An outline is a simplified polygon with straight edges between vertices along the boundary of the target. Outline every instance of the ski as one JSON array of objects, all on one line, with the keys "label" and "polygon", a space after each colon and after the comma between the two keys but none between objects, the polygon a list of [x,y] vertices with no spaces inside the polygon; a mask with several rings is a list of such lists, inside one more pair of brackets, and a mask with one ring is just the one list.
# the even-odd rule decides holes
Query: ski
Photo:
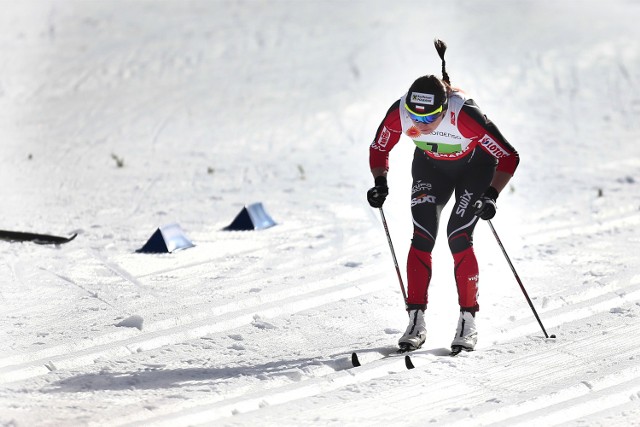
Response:
[{"label": "ski", "polygon": [[[380,360],[393,357],[404,356],[405,367],[410,370],[415,368],[412,358],[412,353],[420,349],[409,346],[403,346],[399,348],[391,348],[374,350],[380,355],[374,360]],[[457,356],[462,352],[474,351],[462,346],[452,346],[450,350],[444,348],[428,350],[425,354],[432,354],[438,357],[444,357],[448,356],[453,357]],[[351,354],[351,362],[353,367],[360,367],[363,363],[357,351]],[[371,352],[373,350],[367,350],[367,352]],[[373,360],[370,360],[364,363],[367,363]],[[418,352],[418,356],[422,352]]]},{"label": "ski", "polygon": [[24,241],[33,242],[37,244],[63,244],[71,241],[78,235],[75,233],[69,237],[59,236],[46,234],[12,231],[4,230],[0,230],[0,240],[24,242]]},{"label": "ski", "polygon": [[[392,357],[397,357],[418,349],[408,346],[403,346],[399,348],[395,347],[381,350],[376,352],[382,355],[374,360],[380,360]],[[353,367],[359,367],[363,364],[357,352],[353,352],[351,355],[351,362]]]}]

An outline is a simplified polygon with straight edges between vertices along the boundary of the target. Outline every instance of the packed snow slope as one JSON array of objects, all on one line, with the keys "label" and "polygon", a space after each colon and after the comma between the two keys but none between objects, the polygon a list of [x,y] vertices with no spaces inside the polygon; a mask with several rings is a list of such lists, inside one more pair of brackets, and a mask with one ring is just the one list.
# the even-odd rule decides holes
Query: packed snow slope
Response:
[{"label": "packed snow slope", "polygon": [[[638,257],[640,242],[640,4],[632,1],[453,1],[60,0],[0,2],[0,229],[79,236],[72,242],[54,247],[0,240],[0,426],[366,425],[640,425],[640,276]],[[436,245],[425,346],[412,357],[416,368],[407,371],[401,358],[381,359],[381,353],[394,346],[407,321],[397,277],[378,212],[368,206],[364,193],[373,184],[368,168],[368,147],[387,108],[422,74],[441,72],[432,41],[436,36],[448,42],[447,65],[453,83],[467,91],[521,153],[521,164],[508,190],[500,196],[494,225],[547,330],[558,338],[546,339],[486,223],[479,223],[474,241],[481,268],[478,350],[453,359],[446,355],[458,316],[450,253],[442,234]],[[405,139],[392,153],[386,216],[402,270],[411,236],[409,202],[411,142]],[[136,254],[158,227],[177,222],[196,247],[170,254]],[[246,204],[261,202],[278,225],[264,230],[241,232],[222,231]],[[352,369],[349,355],[359,350],[363,365]]]}]

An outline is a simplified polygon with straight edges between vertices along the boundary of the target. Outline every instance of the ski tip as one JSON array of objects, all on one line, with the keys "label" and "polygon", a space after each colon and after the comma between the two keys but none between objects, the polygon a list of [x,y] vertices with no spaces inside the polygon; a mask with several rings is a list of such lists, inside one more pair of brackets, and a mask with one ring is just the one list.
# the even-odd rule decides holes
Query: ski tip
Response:
[{"label": "ski tip", "polygon": [[405,362],[406,368],[410,370],[415,368],[414,364],[413,364],[410,356],[409,355],[405,355]]},{"label": "ski tip", "polygon": [[351,356],[351,361],[353,366],[356,367],[360,367],[361,365],[358,358],[357,353],[353,352]]}]

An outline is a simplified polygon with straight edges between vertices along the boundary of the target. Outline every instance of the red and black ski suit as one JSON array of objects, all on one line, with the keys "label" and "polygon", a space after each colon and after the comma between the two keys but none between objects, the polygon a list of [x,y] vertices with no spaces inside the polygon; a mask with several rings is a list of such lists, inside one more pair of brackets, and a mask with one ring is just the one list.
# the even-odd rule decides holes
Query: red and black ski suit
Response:
[{"label": "red and black ski suit", "polygon": [[431,255],[437,235],[440,212],[455,192],[455,201],[447,227],[448,243],[454,259],[454,271],[461,310],[475,313],[479,308],[478,299],[478,264],[472,247],[473,231],[478,220],[473,205],[489,187],[496,171],[502,171],[512,176],[519,164],[519,155],[498,129],[480,110],[472,99],[466,99],[460,91],[452,91],[448,96],[448,105],[441,123],[429,134],[422,134],[411,120],[404,106],[406,95],[392,105],[378,129],[375,138],[370,147],[370,166],[375,177],[377,171],[388,171],[389,153],[398,142],[403,133],[410,137],[416,145],[412,167],[411,209],[414,227],[412,240],[407,261],[408,294],[407,299],[408,309],[425,309],[428,301],[428,289],[432,274],[432,262]]}]

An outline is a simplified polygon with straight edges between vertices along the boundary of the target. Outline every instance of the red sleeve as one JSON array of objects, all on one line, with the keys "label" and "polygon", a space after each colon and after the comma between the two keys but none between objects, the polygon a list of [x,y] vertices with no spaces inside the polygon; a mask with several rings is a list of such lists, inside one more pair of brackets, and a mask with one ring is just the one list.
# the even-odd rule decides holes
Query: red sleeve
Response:
[{"label": "red sleeve", "polygon": [[369,163],[371,169],[380,168],[384,168],[386,172],[389,167],[389,153],[399,140],[402,132],[399,110],[399,99],[388,110],[384,119],[378,128],[374,139],[370,146],[369,153]]},{"label": "red sleeve", "polygon": [[504,137],[492,121],[487,118],[480,110],[473,100],[467,100],[462,108],[458,117],[458,127],[462,135],[475,141],[482,149],[495,157],[498,162],[496,170],[505,172],[513,175],[519,163],[519,154],[509,142]]}]

